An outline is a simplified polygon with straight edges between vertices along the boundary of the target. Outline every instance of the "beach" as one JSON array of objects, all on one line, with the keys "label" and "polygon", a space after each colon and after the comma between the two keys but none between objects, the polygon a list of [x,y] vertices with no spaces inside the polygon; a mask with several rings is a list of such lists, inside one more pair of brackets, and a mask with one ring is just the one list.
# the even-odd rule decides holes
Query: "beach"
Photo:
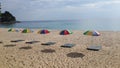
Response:
[{"label": "beach", "polygon": [[[74,30],[72,35],[59,35],[60,31],[61,30],[50,30],[52,31],[48,34],[39,34],[36,32],[40,29],[34,29],[34,32],[32,33],[11,32],[8,32],[8,28],[0,28],[0,41],[4,42],[2,43],[0,43],[0,68],[119,68],[120,66],[120,44],[120,32],[118,31],[98,31],[100,32],[100,36],[94,36],[96,37],[84,35],[83,34],[85,31]],[[94,51],[88,50],[86,48],[91,45],[101,45],[102,47],[102,49],[98,51]],[[77,45],[71,48],[65,48],[60,46],[66,43],[72,43]],[[40,44],[43,43],[48,42],[50,41],[55,42],[57,43],[51,46],[45,46]],[[40,41],[40,42],[32,44],[26,44],[24,43],[30,41],[33,40]],[[26,41],[16,42],[18,43],[11,42],[9,41],[14,40],[18,40],[16,39],[21,39]],[[29,47],[27,46],[32,47],[29,49],[22,48],[24,47]],[[11,46],[14,45],[16,46]]]}]

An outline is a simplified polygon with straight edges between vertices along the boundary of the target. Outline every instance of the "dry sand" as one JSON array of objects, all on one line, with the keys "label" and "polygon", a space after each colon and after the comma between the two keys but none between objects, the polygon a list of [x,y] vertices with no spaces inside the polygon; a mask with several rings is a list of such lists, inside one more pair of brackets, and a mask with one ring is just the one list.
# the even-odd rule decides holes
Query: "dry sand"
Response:
[{"label": "dry sand", "polygon": [[[2,28],[0,28],[0,41],[4,42],[2,43],[0,43],[0,68],[119,68],[120,66],[120,32],[104,31],[100,31],[101,35],[102,36],[96,37],[87,36],[83,35],[83,32],[85,31],[73,31],[73,34],[64,36],[63,35],[59,35],[60,29],[59,31],[55,30],[53,30],[48,34],[45,35],[37,34],[37,29],[32,33],[11,32],[7,32],[8,29]],[[86,49],[87,47],[91,45],[92,44],[101,45],[102,47],[103,48],[99,51],[91,51]],[[67,43],[73,43],[77,45],[71,48],[65,48],[59,47],[64,44]],[[52,46],[46,46],[40,44],[42,43],[51,41],[56,42],[56,44]],[[30,41],[33,40],[40,41],[40,42],[33,44],[25,44],[26,41]],[[16,39],[21,39],[26,40],[21,42],[15,43],[10,42],[10,40],[18,40]],[[32,48],[28,49],[24,47],[30,46]],[[14,46],[15,45],[17,46]]]}]

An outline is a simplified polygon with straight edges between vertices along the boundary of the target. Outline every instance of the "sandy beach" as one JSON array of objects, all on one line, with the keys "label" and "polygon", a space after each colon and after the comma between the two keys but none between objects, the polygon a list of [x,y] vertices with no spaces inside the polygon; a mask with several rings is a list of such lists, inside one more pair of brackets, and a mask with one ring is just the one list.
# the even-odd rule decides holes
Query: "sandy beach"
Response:
[{"label": "sandy beach", "polygon": [[[0,41],[4,42],[2,43],[0,43],[0,68],[119,68],[120,66],[120,32],[108,31],[98,31],[102,34],[101,35],[97,37],[87,36],[82,34],[86,31],[84,31],[74,30],[72,35],[59,35],[60,30],[50,30],[52,31],[48,34],[39,34],[37,33],[38,29],[34,29],[34,32],[32,33],[11,32],[10,31],[9,33],[7,28],[0,28]],[[87,50],[86,48],[92,44],[99,45],[103,46],[101,47],[103,48],[99,51],[95,51]],[[71,48],[64,48],[60,46],[66,43],[72,43],[77,45]],[[51,46],[45,46],[40,44],[43,43],[48,42],[50,41],[55,42],[57,43]],[[32,41],[32,40],[40,41],[40,42],[32,44],[26,44],[24,43],[28,41]],[[17,39],[21,39],[26,41],[16,42],[18,43],[11,42],[9,41],[14,40],[19,40]],[[28,46],[32,48],[26,48],[24,47],[29,47]]]}]

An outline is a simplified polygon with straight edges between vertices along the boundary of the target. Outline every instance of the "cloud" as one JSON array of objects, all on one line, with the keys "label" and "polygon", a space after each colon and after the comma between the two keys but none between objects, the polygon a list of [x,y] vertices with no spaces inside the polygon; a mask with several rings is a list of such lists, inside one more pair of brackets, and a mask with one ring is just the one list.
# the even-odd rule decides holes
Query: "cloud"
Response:
[{"label": "cloud", "polygon": [[62,8],[66,6],[67,5],[74,5],[79,1],[69,0],[32,0],[31,3],[31,4],[35,6],[39,6],[40,9],[43,8],[41,9],[45,8],[49,9],[50,8]]},{"label": "cloud", "polygon": [[[118,14],[120,10],[116,8],[119,8],[120,6],[120,1],[118,0],[1,0],[2,6],[2,11],[6,11],[7,10],[11,12],[16,16],[18,20],[31,20],[48,19],[68,19],[68,18],[70,19],[83,17],[100,16],[102,15],[100,14],[106,14],[106,16],[110,14],[111,13],[116,13],[116,11],[115,11],[116,9]],[[119,17],[119,14],[118,15]]]},{"label": "cloud", "polygon": [[99,8],[109,5],[110,6],[111,5],[120,4],[120,1],[116,0],[111,0],[113,1],[104,1],[92,3],[84,4],[81,6],[84,7],[95,8]]},{"label": "cloud", "polygon": [[100,0],[101,1],[93,0],[88,1],[90,0],[87,1],[85,0],[86,1],[82,0],[3,0],[1,1],[3,5],[4,10],[5,9],[12,10],[22,9],[20,10],[24,9],[22,10],[26,9],[29,10],[30,9],[34,9],[32,8],[37,9],[46,9],[61,8],[71,8],[69,7],[74,8],[86,8],[84,7],[89,8],[97,8],[105,5],[114,4],[120,3],[120,1],[110,0],[108,1]]}]

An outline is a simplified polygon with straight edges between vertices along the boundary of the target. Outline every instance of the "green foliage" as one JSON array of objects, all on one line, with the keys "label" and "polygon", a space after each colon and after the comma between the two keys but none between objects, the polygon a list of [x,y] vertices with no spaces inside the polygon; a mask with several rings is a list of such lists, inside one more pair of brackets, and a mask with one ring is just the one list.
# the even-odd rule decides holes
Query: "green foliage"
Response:
[{"label": "green foliage", "polygon": [[1,22],[7,22],[16,21],[15,17],[9,12],[7,11],[4,12],[6,13],[2,13],[1,16]]}]

